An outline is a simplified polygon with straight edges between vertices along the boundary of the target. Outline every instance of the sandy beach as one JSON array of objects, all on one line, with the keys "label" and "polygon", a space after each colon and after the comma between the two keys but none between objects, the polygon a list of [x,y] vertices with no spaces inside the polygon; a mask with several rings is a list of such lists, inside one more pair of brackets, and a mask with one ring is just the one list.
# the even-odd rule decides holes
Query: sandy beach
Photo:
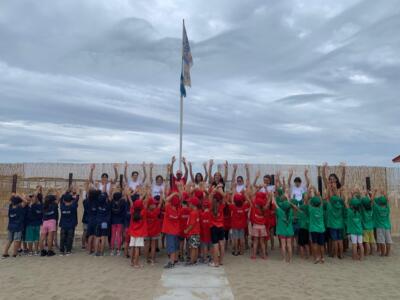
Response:
[{"label": "sandy beach", "polygon": [[[386,258],[373,256],[362,262],[352,262],[348,253],[345,259],[340,261],[327,258],[324,265],[314,265],[311,261],[304,261],[296,256],[292,264],[282,263],[278,250],[271,251],[268,260],[250,260],[248,255],[236,257],[227,254],[223,270],[219,270],[216,276],[223,274],[228,280],[234,299],[373,299],[400,299],[400,291],[398,287],[400,275],[400,259],[396,252],[399,247],[399,241],[397,238],[392,257]],[[161,299],[168,289],[164,287],[162,277],[167,277],[170,270],[164,271],[162,265],[165,260],[165,253],[161,256],[159,263],[154,266],[145,265],[143,269],[133,269],[125,257],[93,257],[80,250],[76,250],[74,254],[68,257],[19,257],[0,260],[0,280],[1,300],[10,296],[14,299],[112,299]],[[203,272],[208,272],[206,267],[191,267],[177,266],[186,274],[198,275]],[[213,299],[206,295],[192,292],[192,299]],[[187,288],[188,294],[194,287],[190,284]],[[197,282],[196,287],[202,287],[203,282]]]}]

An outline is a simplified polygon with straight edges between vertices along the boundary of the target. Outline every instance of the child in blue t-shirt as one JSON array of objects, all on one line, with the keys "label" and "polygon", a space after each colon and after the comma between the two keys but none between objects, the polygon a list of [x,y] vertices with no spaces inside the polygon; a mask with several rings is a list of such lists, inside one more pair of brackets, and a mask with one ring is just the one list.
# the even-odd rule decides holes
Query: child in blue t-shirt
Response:
[{"label": "child in blue t-shirt", "polygon": [[16,257],[18,253],[18,249],[19,249],[21,245],[22,233],[24,225],[25,211],[24,207],[26,206],[27,201],[24,196],[12,195],[10,201],[8,212],[8,219],[9,217],[8,226],[8,242],[6,243],[2,257],[5,258],[9,257],[8,251],[13,242],[14,244],[13,253],[13,257]]},{"label": "child in blue t-shirt", "polygon": [[[58,208],[59,194],[56,195],[50,194],[45,197],[42,208],[43,214],[43,219],[40,235],[40,240],[39,244],[41,251],[41,256],[54,256],[55,254],[53,250],[54,241],[57,230]],[[47,250],[45,246],[47,241]]]},{"label": "child in blue t-shirt", "polygon": [[60,235],[60,255],[70,255],[71,253],[74,237],[75,232],[75,228],[77,225],[77,217],[78,201],[79,197],[75,197],[71,193],[67,193],[62,196],[60,204],[60,208],[61,216],[59,226],[61,228]]},{"label": "child in blue t-shirt", "polygon": [[95,246],[96,256],[103,256],[104,254],[105,244],[108,239],[109,230],[109,226],[111,214],[111,207],[108,195],[106,192],[102,192],[99,196],[97,200],[96,211],[96,244]]},{"label": "child in blue t-shirt", "polygon": [[126,213],[126,206],[127,208],[126,202],[121,192],[115,192],[112,197],[111,206],[111,236],[110,251],[110,255],[118,255],[119,257],[122,243],[122,234],[124,226]]},{"label": "child in blue t-shirt", "polygon": [[28,249],[28,255],[30,256],[39,254],[40,227],[42,223],[43,214],[42,209],[42,203],[38,200],[42,198],[37,196],[39,194],[29,195],[29,203],[27,206],[26,230],[25,239],[27,243]]}]

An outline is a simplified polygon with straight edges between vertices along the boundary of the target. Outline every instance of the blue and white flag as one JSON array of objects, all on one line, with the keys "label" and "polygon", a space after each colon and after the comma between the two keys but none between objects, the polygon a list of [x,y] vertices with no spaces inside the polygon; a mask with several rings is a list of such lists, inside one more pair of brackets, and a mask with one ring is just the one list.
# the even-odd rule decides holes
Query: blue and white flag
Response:
[{"label": "blue and white flag", "polygon": [[190,47],[189,42],[186,31],[184,21],[183,22],[183,27],[182,48],[182,61],[183,67],[182,65],[183,81],[183,85],[191,87],[190,68],[191,68],[193,64],[193,60]]}]

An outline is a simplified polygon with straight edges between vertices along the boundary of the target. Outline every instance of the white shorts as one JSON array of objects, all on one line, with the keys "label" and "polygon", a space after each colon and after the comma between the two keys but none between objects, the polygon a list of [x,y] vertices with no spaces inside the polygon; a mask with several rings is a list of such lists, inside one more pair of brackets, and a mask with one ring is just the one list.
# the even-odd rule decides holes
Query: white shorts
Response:
[{"label": "white shorts", "polygon": [[379,244],[392,244],[391,232],[389,229],[377,228],[376,231],[377,237],[376,242]]},{"label": "white shorts", "polygon": [[131,237],[130,240],[129,246],[132,247],[144,247],[144,237]]},{"label": "white shorts", "polygon": [[350,235],[351,243],[354,244],[362,244],[363,242],[363,237],[362,235],[358,235],[352,234]]}]

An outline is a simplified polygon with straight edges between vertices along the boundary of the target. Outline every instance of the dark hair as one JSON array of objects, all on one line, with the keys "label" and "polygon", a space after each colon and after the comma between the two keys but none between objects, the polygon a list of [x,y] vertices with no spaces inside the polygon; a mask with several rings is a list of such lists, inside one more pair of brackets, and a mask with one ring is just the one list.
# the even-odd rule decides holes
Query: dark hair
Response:
[{"label": "dark hair", "polygon": [[69,193],[67,193],[63,195],[63,201],[67,202],[71,202],[73,199],[72,195]]},{"label": "dark hair", "polygon": [[89,202],[96,201],[97,201],[98,198],[100,194],[100,191],[99,191],[95,189],[90,189],[88,193],[88,197],[86,198],[88,198]]},{"label": "dark hair", "polygon": [[156,182],[160,177],[161,180],[165,180],[164,179],[162,175],[157,175],[155,179],[156,179]]},{"label": "dark hair", "polygon": [[[198,184],[198,183],[203,181],[203,175],[199,172],[200,173],[196,173],[195,178],[195,183]],[[200,181],[199,179],[198,181],[197,177],[201,177]]]},{"label": "dark hair", "polygon": [[238,177],[237,175],[237,180],[240,179],[243,181],[244,181],[243,176],[239,175]]},{"label": "dark hair", "polygon": [[47,212],[49,210],[50,206],[51,205],[55,203],[56,199],[57,198],[53,195],[51,193],[49,196],[48,194],[45,198],[43,206],[43,211]]},{"label": "dark hair", "polygon": [[107,173],[103,173],[101,176],[101,178],[107,178],[108,180],[108,174]]},{"label": "dark hair", "polygon": [[271,180],[271,176],[268,174],[267,174],[263,176],[263,178],[267,178]]},{"label": "dark hair", "polygon": [[213,213],[214,217],[217,217],[218,213],[219,200],[215,199],[215,195],[212,200],[212,215]]},{"label": "dark hair", "polygon": [[13,205],[19,205],[22,201],[22,199],[18,196],[11,196],[10,201],[12,204]]},{"label": "dark hair", "polygon": [[224,209],[223,210],[224,216],[226,216],[226,217],[230,215],[230,210],[229,205],[224,205]]},{"label": "dark hair", "polygon": [[42,203],[43,199],[43,194],[42,193],[38,193],[37,196],[38,201],[41,203]]},{"label": "dark hair", "polygon": [[160,201],[161,197],[160,195],[156,195],[154,198],[156,201]]},{"label": "dark hair", "polygon": [[139,172],[137,171],[133,171],[131,174],[131,176],[138,175],[139,175]]},{"label": "dark hair", "polygon": [[338,177],[335,173],[332,173],[328,176],[331,177],[335,178],[336,182],[336,188],[339,189],[341,188],[341,184]]},{"label": "dark hair", "polygon": [[300,177],[296,177],[294,180],[294,182],[296,182],[301,183],[302,181]]},{"label": "dark hair", "polygon": [[134,208],[133,214],[132,216],[132,220],[135,222],[137,222],[141,220],[141,208]]}]

